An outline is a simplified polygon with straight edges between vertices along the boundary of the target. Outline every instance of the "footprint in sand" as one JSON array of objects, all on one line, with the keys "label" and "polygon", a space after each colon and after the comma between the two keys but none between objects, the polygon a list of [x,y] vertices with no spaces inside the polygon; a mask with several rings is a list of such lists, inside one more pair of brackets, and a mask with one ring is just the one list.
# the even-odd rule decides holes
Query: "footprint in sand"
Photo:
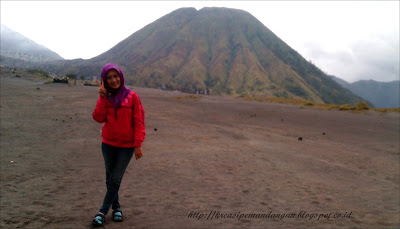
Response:
[{"label": "footprint in sand", "polygon": [[138,210],[133,210],[132,214],[135,215],[139,215],[145,212]]},{"label": "footprint in sand", "polygon": [[40,201],[33,201],[32,204],[35,205],[41,205],[47,207],[52,207],[55,205],[51,203],[48,203]]},{"label": "footprint in sand", "polygon": [[239,202],[234,202],[236,203],[231,203],[230,205],[232,208],[241,207],[243,206],[243,203]]},{"label": "footprint in sand", "polygon": [[264,197],[265,200],[269,201],[273,200],[272,199],[269,194],[265,194]]},{"label": "footprint in sand", "polygon": [[65,186],[59,185],[61,186],[57,186],[57,190],[64,191],[66,189]]},{"label": "footprint in sand", "polygon": [[28,215],[32,215],[35,214],[35,211],[32,211],[31,210],[24,212]]},{"label": "footprint in sand", "polygon": [[319,205],[320,203],[317,201],[312,201],[311,203],[315,205]]},{"label": "footprint in sand", "polygon": [[249,223],[252,221],[248,219],[240,219],[239,222],[244,223]]},{"label": "footprint in sand", "polygon": [[3,219],[3,221],[7,224],[16,224],[20,222],[19,220],[15,219]]}]

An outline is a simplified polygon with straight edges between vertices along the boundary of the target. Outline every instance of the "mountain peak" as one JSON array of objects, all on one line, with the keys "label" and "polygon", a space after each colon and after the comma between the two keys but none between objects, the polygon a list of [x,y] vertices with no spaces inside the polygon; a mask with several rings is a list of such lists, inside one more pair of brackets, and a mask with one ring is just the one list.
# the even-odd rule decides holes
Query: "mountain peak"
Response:
[{"label": "mountain peak", "polygon": [[206,7],[197,11],[195,8],[180,8],[156,20],[130,36],[106,52],[89,60],[67,64],[62,68],[56,65],[49,67],[49,71],[76,71],[76,74],[90,76],[97,74],[103,65],[109,62],[117,63],[123,70],[127,84],[133,84],[139,86],[177,90],[194,93],[200,91],[223,95],[240,95],[284,97],[302,99],[318,102],[341,104],[354,104],[363,100],[341,86],[314,65],[306,60],[248,12],[236,9],[216,7]]},{"label": "mountain peak", "polygon": [[152,87],[160,87],[164,84],[166,88],[191,92],[199,90],[205,90],[218,94],[226,94],[233,95],[244,94],[256,96],[279,96],[305,99],[318,102],[335,103],[354,103],[361,100],[332,80],[316,67],[307,61],[249,13],[243,10],[219,7],[204,7],[198,11],[194,8],[184,8],[178,9],[164,16],[135,33],[105,53],[89,61],[93,64],[102,64],[112,60],[122,65],[126,70],[131,83],[138,85]]},{"label": "mountain peak", "polygon": [[35,62],[40,62],[58,60],[64,60],[61,56],[42,45],[40,45],[19,33],[14,31],[3,24],[1,24],[1,56],[21,60]]}]

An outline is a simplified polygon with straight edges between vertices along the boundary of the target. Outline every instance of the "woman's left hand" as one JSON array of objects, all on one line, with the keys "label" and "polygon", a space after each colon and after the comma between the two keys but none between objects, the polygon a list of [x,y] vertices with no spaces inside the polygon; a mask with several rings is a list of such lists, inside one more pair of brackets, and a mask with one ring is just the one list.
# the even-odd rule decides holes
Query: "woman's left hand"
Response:
[{"label": "woman's left hand", "polygon": [[140,147],[136,147],[134,151],[134,152],[136,159],[137,160],[143,156],[142,152],[142,148]]}]

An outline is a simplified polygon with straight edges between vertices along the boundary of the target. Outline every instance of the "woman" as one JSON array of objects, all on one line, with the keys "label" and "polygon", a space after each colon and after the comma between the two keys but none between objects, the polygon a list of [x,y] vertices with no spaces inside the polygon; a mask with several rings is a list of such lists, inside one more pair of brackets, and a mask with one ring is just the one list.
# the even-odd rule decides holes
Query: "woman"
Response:
[{"label": "woman", "polygon": [[111,206],[113,210],[112,217],[113,221],[122,222],[123,218],[118,196],[118,191],[125,171],[134,153],[136,160],[142,157],[142,152],[141,145],[145,138],[144,110],[139,97],[134,91],[130,90],[125,87],[123,74],[119,67],[113,63],[108,63],[103,67],[101,75],[101,83],[98,83],[100,87],[98,91],[100,95],[95,109],[93,113],[93,119],[100,123],[104,123],[102,130],[102,152],[105,162],[107,191],[101,209],[92,222],[96,226],[100,226],[104,224],[106,216]]}]

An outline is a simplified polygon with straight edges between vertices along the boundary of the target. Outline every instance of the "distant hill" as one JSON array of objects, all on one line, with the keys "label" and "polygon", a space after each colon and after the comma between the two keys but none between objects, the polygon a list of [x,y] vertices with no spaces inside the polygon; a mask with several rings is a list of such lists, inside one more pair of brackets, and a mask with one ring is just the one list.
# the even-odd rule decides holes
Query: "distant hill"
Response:
[{"label": "distant hill", "polygon": [[371,80],[362,80],[350,83],[334,76],[331,76],[333,79],[343,86],[351,91],[355,94],[364,98],[372,103],[376,107],[385,108],[396,107],[400,107],[400,81],[382,82]]},{"label": "distant hill", "polygon": [[33,62],[41,62],[59,60],[63,60],[63,58],[56,53],[47,48],[43,46],[38,44],[22,35],[10,29],[4,25],[1,25],[1,56],[11,58],[18,60],[28,61]]},{"label": "distant hill", "polygon": [[327,75],[330,77],[335,81],[341,85],[348,89],[348,87],[352,84],[344,80],[333,75]]},{"label": "distant hill", "polygon": [[116,62],[125,73],[127,83],[147,87],[159,88],[163,86],[167,89],[184,91],[188,92],[205,91],[215,94],[230,95],[273,96],[279,97],[302,98],[310,101],[338,104],[355,104],[365,99],[355,95],[334,81],[314,65],[306,60],[249,13],[242,10],[223,8],[204,8],[198,11],[194,8],[181,8],[162,17],[133,34],[103,54],[88,60],[57,61],[57,64],[40,65],[45,70],[59,74],[72,73],[89,77],[100,74],[101,68],[106,62]]}]

